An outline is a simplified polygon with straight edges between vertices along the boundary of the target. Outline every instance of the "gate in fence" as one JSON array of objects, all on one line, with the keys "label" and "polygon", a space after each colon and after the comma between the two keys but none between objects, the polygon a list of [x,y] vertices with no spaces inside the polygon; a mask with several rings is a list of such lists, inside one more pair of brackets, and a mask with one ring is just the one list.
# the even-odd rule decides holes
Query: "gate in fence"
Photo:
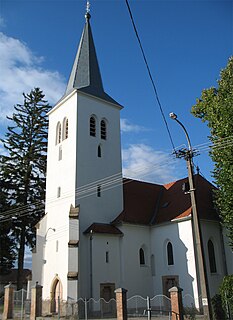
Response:
[{"label": "gate in fence", "polygon": [[147,298],[140,296],[137,295],[132,297],[127,300],[127,312],[128,318],[138,318],[145,317],[149,320],[152,318],[161,319],[171,319],[171,299],[164,295],[157,295],[152,298],[147,297]]},{"label": "gate in fence", "polygon": [[27,291],[23,289],[20,289],[22,290],[14,291],[13,303],[14,317],[14,318],[21,319],[26,319],[30,317],[30,300],[27,300]]}]

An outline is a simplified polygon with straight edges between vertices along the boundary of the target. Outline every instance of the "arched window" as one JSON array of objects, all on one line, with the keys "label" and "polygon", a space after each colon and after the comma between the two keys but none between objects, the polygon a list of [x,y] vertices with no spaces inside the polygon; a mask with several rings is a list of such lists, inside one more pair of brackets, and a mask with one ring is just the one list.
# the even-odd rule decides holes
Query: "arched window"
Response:
[{"label": "arched window", "polygon": [[145,257],[144,250],[141,248],[140,247],[139,253],[139,257],[140,265],[145,265]]},{"label": "arched window", "polygon": [[168,242],[167,247],[167,259],[168,265],[174,265],[173,250],[173,248],[171,242]]},{"label": "arched window", "polygon": [[209,261],[210,271],[211,273],[215,273],[217,272],[216,263],[215,254],[214,245],[212,241],[210,240],[209,240],[207,245],[208,247],[208,251]]},{"label": "arched window", "polygon": [[59,122],[57,123],[56,134],[56,144],[62,143],[61,142],[61,123]]},{"label": "arched window", "polygon": [[96,121],[94,116],[91,116],[90,119],[90,136],[91,136],[95,137],[96,135]]},{"label": "arched window", "polygon": [[98,151],[97,154],[98,152],[98,157],[101,157],[102,156],[102,152],[100,144],[98,147]]},{"label": "arched window", "polygon": [[106,135],[107,137],[106,130],[106,124],[105,120],[101,120],[100,128],[101,130],[101,139],[106,140]]},{"label": "arched window", "polygon": [[68,119],[66,118],[64,118],[63,123],[63,140],[64,140],[68,138]]}]

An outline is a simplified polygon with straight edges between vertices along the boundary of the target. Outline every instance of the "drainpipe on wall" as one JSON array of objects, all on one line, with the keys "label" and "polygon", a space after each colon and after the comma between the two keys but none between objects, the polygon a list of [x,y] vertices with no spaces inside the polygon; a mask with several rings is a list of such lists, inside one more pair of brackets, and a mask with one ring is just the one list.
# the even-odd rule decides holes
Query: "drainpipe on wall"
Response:
[{"label": "drainpipe on wall", "polygon": [[93,234],[93,230],[91,230],[90,233],[90,298],[93,298],[93,260],[92,253],[93,249],[92,246]]}]

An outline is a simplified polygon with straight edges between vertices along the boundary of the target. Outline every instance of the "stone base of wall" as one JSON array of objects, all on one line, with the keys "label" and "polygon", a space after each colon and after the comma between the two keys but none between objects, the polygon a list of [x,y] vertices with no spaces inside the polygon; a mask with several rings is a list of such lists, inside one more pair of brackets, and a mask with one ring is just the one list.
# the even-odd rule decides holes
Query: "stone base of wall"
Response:
[{"label": "stone base of wall", "polygon": [[49,300],[43,300],[42,303],[42,317],[47,317],[45,318],[52,316],[53,318],[57,316],[58,316],[58,312],[60,317],[69,317],[69,319],[73,316],[77,318],[78,312],[78,304],[76,303],[72,303],[65,301],[60,301],[60,304],[59,311],[58,311],[58,307],[56,308],[56,312],[51,312],[51,301]]}]

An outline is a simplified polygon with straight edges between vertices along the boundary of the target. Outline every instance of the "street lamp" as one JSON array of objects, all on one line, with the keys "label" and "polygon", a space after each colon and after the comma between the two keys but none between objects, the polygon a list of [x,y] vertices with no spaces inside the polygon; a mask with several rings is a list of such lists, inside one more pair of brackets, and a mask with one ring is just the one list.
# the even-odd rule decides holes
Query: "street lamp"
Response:
[{"label": "street lamp", "polygon": [[188,151],[187,149],[176,152],[178,157],[184,157],[187,163],[188,170],[189,190],[191,200],[192,212],[192,223],[194,246],[195,254],[198,268],[197,273],[199,282],[198,285],[200,289],[202,300],[202,305],[204,314],[206,319],[211,320],[211,310],[209,293],[208,286],[208,281],[207,277],[203,252],[203,246],[201,236],[200,223],[197,211],[196,200],[196,195],[193,176],[193,152],[189,136],[187,131],[183,124],[177,119],[177,115],[173,112],[169,114],[169,115],[172,120],[174,120],[181,126],[185,133],[188,144]]}]

